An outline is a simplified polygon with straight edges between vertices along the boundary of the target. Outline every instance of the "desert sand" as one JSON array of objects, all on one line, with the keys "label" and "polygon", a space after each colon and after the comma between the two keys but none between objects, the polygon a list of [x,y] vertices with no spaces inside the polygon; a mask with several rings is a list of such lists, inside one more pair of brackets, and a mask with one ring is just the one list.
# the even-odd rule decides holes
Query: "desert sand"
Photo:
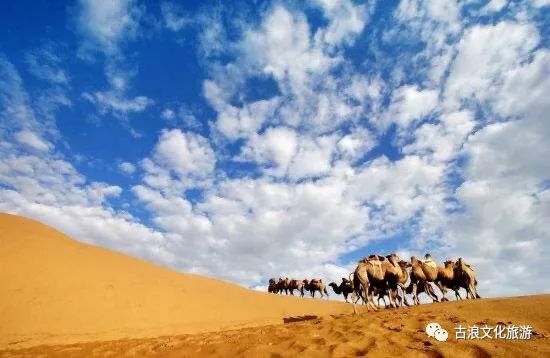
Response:
[{"label": "desert sand", "polygon": [[[349,304],[294,297],[285,297],[249,290],[233,284],[200,276],[180,273],[141,260],[75,241],[50,227],[30,219],[0,213],[0,357],[26,356],[30,357],[137,356],[185,357],[206,356],[342,356],[469,356],[475,357],[498,356],[550,356],[550,310],[550,295],[498,298],[429,304],[416,307],[368,312],[363,307],[355,317]],[[529,325],[533,327],[533,334],[530,340],[456,340],[454,326],[483,325]],[[448,342],[439,342],[424,333],[425,324],[434,321],[440,323],[450,334]]]}]

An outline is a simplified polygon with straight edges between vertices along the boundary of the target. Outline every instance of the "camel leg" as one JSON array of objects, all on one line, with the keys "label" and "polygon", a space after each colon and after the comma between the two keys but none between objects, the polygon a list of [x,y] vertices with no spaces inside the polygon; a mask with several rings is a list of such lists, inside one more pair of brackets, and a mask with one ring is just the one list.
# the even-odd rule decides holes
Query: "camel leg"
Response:
[{"label": "camel leg", "polygon": [[459,291],[460,288],[453,288],[454,292],[455,292],[455,296],[456,300],[462,300],[462,298]]},{"label": "camel leg", "polygon": [[384,300],[384,304],[386,307],[385,300],[383,297],[384,296],[378,295],[377,302],[378,306],[380,306],[380,301],[381,299]]},{"label": "camel leg", "polygon": [[438,281],[437,280],[436,284],[439,289],[441,292],[442,296],[441,301],[448,301],[448,300],[445,296],[447,290],[445,286],[444,286],[442,282]]},{"label": "camel leg", "polygon": [[405,284],[400,284],[399,286],[401,289],[403,297],[403,302],[406,306],[410,306],[409,302],[407,300],[407,296],[406,289],[404,285]]},{"label": "camel leg", "polygon": [[[368,298],[367,307],[368,307],[370,303],[370,305],[373,309],[374,311],[378,311],[378,309],[377,305],[374,304],[374,298],[372,290],[371,291],[369,296],[368,287],[367,289],[366,287],[365,292]],[[385,303],[385,300],[384,301]]]},{"label": "camel leg", "polygon": [[432,298],[433,302],[439,302],[439,300],[432,287],[429,282],[425,282],[424,285],[425,290],[426,294],[428,294],[429,297]]},{"label": "camel leg", "polygon": [[412,284],[412,290],[413,302],[415,305],[419,305],[419,302],[417,288],[418,287],[416,282]]},{"label": "camel leg", "polygon": [[393,288],[391,288],[388,290],[388,294],[390,302],[390,307],[395,308],[399,307],[398,306],[396,298],[397,296],[397,287]]},{"label": "camel leg", "polygon": [[475,288],[473,284],[470,284],[469,289],[472,299],[477,299],[477,297],[475,293]]}]

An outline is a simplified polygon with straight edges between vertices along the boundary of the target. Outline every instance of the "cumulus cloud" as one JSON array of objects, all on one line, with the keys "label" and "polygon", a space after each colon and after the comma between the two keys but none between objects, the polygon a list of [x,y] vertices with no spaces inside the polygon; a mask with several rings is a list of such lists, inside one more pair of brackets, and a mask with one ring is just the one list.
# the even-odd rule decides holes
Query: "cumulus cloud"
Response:
[{"label": "cumulus cloud", "polygon": [[412,121],[420,119],[433,111],[438,103],[438,90],[420,89],[416,86],[412,85],[407,85],[397,88],[393,94],[391,105],[390,105],[383,124],[387,126],[390,123],[394,122],[406,128]]},{"label": "cumulus cloud", "polygon": [[130,0],[99,2],[91,0],[82,0],[78,3],[76,24],[77,30],[82,38],[82,42],[80,48],[80,55],[86,57],[96,52],[99,52],[109,56],[119,54],[119,47],[125,40],[136,38],[139,33],[139,21],[143,14],[142,9],[138,7],[134,1]]},{"label": "cumulus cloud", "polygon": [[123,173],[131,175],[132,174],[136,171],[136,169],[135,165],[129,162],[121,162],[119,165],[119,171],[120,169]]},{"label": "cumulus cloud", "polygon": [[520,24],[509,22],[501,22],[493,26],[486,26],[474,25],[466,31],[458,46],[458,54],[452,65],[445,89],[445,96],[449,106],[459,106],[462,100],[475,100],[484,101],[495,97],[495,92],[500,85],[501,75],[523,62],[538,43],[539,37],[536,27],[530,24]]},{"label": "cumulus cloud", "polygon": [[191,176],[199,178],[203,178],[212,173],[215,163],[215,157],[214,153],[206,139],[199,135],[189,133],[185,133],[177,129],[169,131],[164,131],[161,135],[154,151],[153,157],[156,162],[182,176]]}]

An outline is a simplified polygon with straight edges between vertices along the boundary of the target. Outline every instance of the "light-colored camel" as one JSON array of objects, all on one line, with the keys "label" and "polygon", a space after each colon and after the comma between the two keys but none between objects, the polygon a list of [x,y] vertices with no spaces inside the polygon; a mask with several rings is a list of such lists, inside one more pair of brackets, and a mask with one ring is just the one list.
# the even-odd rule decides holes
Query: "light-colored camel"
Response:
[{"label": "light-colored camel", "polygon": [[315,291],[319,291],[321,298],[323,298],[323,292],[326,296],[328,300],[329,296],[326,286],[322,281],[322,279],[313,279],[310,281],[304,278],[303,283],[304,289],[308,290],[310,293],[312,298],[315,298]]},{"label": "light-colored camel", "polygon": [[423,286],[423,291],[435,302],[439,301],[430,283],[435,281],[437,278],[437,266],[431,258],[431,254],[426,254],[426,261],[420,261],[416,256],[411,257],[411,275],[410,273],[411,282],[408,289],[412,292],[413,300],[414,304],[420,304],[418,297],[418,286]]},{"label": "light-colored camel", "polygon": [[455,297],[459,300],[462,299],[460,295],[459,290],[460,286],[459,279],[455,273],[455,264],[452,260],[448,260],[444,262],[444,266],[437,266],[437,278],[435,282],[442,294],[441,301],[449,301],[445,296],[448,289],[452,289],[455,293]]},{"label": "light-colored camel", "polygon": [[291,295],[294,295],[294,290],[298,290],[302,298],[304,295],[303,283],[300,281],[295,279],[291,279],[288,284],[287,288]]},{"label": "light-colored camel", "polygon": [[466,288],[466,298],[473,298],[471,299],[481,298],[477,291],[477,281],[475,271],[460,257],[455,264],[454,269],[454,274],[459,286]]},{"label": "light-colored camel", "polygon": [[354,312],[356,314],[356,304],[357,300],[355,296],[359,295],[367,305],[367,310],[371,308],[376,311],[378,310],[377,306],[374,304],[373,291],[376,288],[382,286],[381,290],[385,288],[385,268],[382,263],[386,260],[383,256],[375,255],[370,255],[369,257],[360,260],[353,274],[353,286],[354,290],[352,296],[352,300]]},{"label": "light-colored camel", "polygon": [[350,295],[353,291],[353,286],[351,281],[345,278],[342,278],[342,282],[339,285],[332,281],[329,285],[337,295],[343,294],[343,295],[347,304],[348,301],[348,295]]},{"label": "light-colored camel", "polygon": [[[386,282],[389,290],[387,290],[390,301],[399,302],[399,306],[405,305],[409,306],[406,296],[406,284],[409,279],[409,274],[407,269],[411,267],[411,264],[403,260],[400,260],[396,253],[392,253],[392,254],[385,256],[389,264],[386,264]],[[399,295],[399,289],[401,289],[402,296]]]}]

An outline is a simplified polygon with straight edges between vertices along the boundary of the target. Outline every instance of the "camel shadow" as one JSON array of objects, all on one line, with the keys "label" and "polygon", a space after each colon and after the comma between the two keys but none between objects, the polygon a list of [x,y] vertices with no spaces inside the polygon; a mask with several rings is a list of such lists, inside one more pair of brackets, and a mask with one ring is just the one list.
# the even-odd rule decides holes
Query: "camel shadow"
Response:
[{"label": "camel shadow", "polygon": [[290,323],[305,321],[317,319],[318,317],[319,316],[311,315],[305,315],[303,316],[286,317],[282,319],[285,324]]}]

